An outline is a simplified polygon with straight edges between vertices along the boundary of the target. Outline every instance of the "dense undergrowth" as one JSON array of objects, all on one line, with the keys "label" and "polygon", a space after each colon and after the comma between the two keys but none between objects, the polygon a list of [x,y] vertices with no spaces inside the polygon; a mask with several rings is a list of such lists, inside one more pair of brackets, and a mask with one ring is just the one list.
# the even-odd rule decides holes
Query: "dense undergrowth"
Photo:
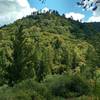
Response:
[{"label": "dense undergrowth", "polygon": [[18,20],[12,24],[4,26],[0,28],[0,100],[68,100],[90,100],[91,98],[94,100],[99,100],[100,98],[100,42],[100,23],[80,23],[79,21],[75,21],[71,19],[67,19],[63,16],[59,15],[57,11],[42,13],[35,13],[22,19]]}]

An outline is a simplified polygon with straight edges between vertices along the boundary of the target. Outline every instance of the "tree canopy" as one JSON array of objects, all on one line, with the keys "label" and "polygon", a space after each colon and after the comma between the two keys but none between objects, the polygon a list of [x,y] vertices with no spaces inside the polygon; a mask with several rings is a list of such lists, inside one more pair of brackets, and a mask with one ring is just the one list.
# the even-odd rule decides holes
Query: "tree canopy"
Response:
[{"label": "tree canopy", "polygon": [[[49,11],[45,13],[36,12],[24,18],[18,20],[12,24],[7,25],[0,28],[0,87],[0,98],[7,98],[4,100],[10,100],[9,98],[16,100],[19,100],[18,97],[25,98],[25,100],[34,100],[35,97],[38,100],[54,100],[64,100],[72,97],[76,98],[85,95],[88,100],[88,96],[94,95],[98,97],[100,96],[95,94],[100,94],[100,89],[98,89],[100,81],[99,73],[100,69],[100,27],[99,29],[100,23],[82,23],[78,21],[75,21],[70,18],[66,19],[62,14],[62,16],[56,11]],[[5,90],[5,93],[2,92]],[[7,87],[3,86],[7,85]],[[30,90],[31,88],[32,86],[32,90]],[[3,96],[6,95],[7,97]],[[15,91],[15,93],[12,92]]]}]

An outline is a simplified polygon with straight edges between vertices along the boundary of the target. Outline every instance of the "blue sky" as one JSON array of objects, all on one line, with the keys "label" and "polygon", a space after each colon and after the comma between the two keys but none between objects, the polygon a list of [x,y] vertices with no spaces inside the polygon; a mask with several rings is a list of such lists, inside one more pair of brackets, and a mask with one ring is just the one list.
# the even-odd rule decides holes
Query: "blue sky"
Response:
[{"label": "blue sky", "polygon": [[82,8],[77,6],[76,2],[81,1],[79,0],[46,0],[46,2],[44,3],[42,3],[38,0],[28,0],[30,4],[31,7],[35,7],[37,9],[43,9],[44,7],[48,7],[47,8],[59,11],[60,15],[61,14],[65,13],[63,14],[71,12],[84,14],[85,16],[84,20],[86,20],[84,21],[88,20],[88,18],[92,16],[92,12],[90,11],[83,11]]},{"label": "blue sky", "polygon": [[100,4],[99,2],[98,7],[96,11],[95,12],[89,11],[83,11],[82,8],[77,6],[76,2],[80,1],[82,0],[46,0],[46,2],[44,3],[42,3],[38,0],[0,0],[0,26],[7,24],[12,23],[18,19],[20,19],[26,16],[31,14],[33,12],[37,11],[37,10],[46,8],[47,11],[49,9],[56,10],[61,14],[65,14],[66,18],[70,17],[72,16],[74,20],[81,20],[81,18],[84,23],[84,21],[87,22],[100,22]]}]

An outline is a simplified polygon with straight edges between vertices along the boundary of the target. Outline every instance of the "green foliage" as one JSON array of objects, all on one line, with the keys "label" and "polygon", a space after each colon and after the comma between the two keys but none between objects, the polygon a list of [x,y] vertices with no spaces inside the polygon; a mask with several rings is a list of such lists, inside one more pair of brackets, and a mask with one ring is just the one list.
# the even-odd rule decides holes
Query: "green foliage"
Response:
[{"label": "green foliage", "polygon": [[15,85],[14,87],[2,86],[0,89],[0,99],[3,100],[8,100],[12,99],[17,100],[34,100],[32,99],[37,100],[65,100],[69,98],[72,98],[81,96],[85,95],[86,96],[90,95],[91,91],[91,87],[89,83],[85,80],[82,80],[84,79],[78,76],[71,76],[67,74],[63,75],[50,75],[46,76],[45,80],[44,81],[40,83],[35,81],[36,80],[30,79],[25,80],[20,83]]},{"label": "green foliage", "polygon": [[[100,76],[96,74],[99,69],[100,65],[100,31],[99,27],[100,23],[80,23],[80,22],[65,18],[63,14],[61,17],[57,11],[50,11],[46,13],[37,12],[22,19],[18,20],[12,24],[5,26],[0,28],[0,84],[1,88],[0,92],[0,99],[3,98],[9,100],[13,99],[16,100],[30,100],[33,98],[37,100],[61,100],[65,100],[65,98],[73,97],[80,97],[84,95],[89,95],[85,98],[93,94],[99,97],[100,89],[99,90]],[[34,79],[31,83],[30,78]],[[9,86],[5,87],[5,84]],[[12,85],[14,87],[8,87]]]},{"label": "green foliage", "polygon": [[[10,88],[6,86],[2,86],[4,87],[0,88],[0,99],[3,100],[48,100],[46,99],[45,99],[47,95],[47,91],[46,87],[41,84],[34,81],[34,80],[28,79],[30,80],[23,81],[20,83],[11,88]],[[49,94],[48,95],[49,97]]]},{"label": "green foliage", "polygon": [[71,98],[76,96],[89,95],[87,94],[91,93],[91,88],[90,90],[91,86],[89,86],[90,84],[85,80],[83,78],[76,75],[74,76],[75,75],[72,76],[68,75],[64,74],[66,75],[51,75],[47,76],[44,82],[49,89],[52,93],[52,95],[64,97],[62,98]]}]

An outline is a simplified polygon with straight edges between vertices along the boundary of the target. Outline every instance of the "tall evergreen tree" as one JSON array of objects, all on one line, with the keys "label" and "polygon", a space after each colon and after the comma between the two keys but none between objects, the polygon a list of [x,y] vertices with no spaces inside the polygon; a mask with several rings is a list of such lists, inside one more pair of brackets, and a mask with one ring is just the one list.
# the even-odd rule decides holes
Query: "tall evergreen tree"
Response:
[{"label": "tall evergreen tree", "polygon": [[30,77],[33,77],[34,73],[33,68],[32,70],[32,66],[29,62],[30,59],[29,56],[31,49],[30,52],[28,49],[27,51],[26,45],[27,47],[26,42],[26,38],[28,37],[25,37],[25,35],[23,31],[23,26],[21,25],[17,27],[15,34],[15,39],[13,41],[13,56],[12,54],[13,60],[12,65],[7,68],[8,75],[7,76],[8,80],[8,84],[11,85],[12,85],[19,82],[20,81]]}]

